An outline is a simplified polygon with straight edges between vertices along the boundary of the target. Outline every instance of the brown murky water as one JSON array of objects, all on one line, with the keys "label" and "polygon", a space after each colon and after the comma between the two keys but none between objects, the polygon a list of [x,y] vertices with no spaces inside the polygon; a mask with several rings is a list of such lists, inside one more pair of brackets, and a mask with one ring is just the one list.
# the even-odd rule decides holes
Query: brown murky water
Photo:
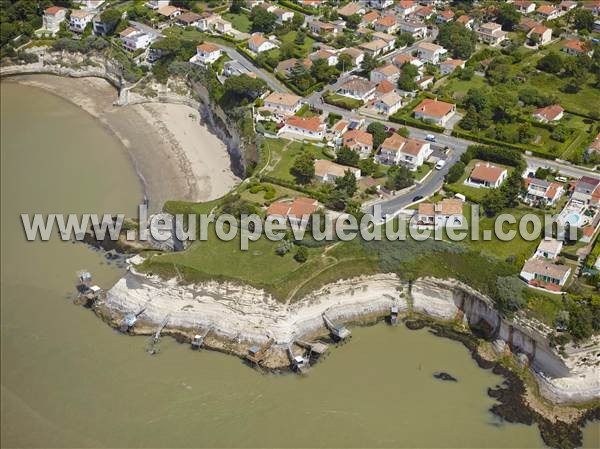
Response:
[{"label": "brown murky water", "polygon": [[[503,379],[478,368],[462,345],[418,331],[380,326],[355,330],[352,342],[336,349],[306,377],[263,375],[244,366],[238,359],[212,352],[191,352],[189,348],[165,338],[159,355],[152,357],[145,353],[146,338],[122,336],[107,327],[90,312],[69,302],[77,272],[84,267],[92,272],[97,283],[108,288],[123,271],[84,246],[57,241],[26,243],[18,215],[27,212],[133,212],[142,195],[135,175],[117,141],[90,117],[63,100],[34,88],[2,83],[2,238],[1,317],[2,359],[1,442],[4,447],[276,447],[346,446],[351,447],[544,447],[536,427],[500,423],[488,410],[492,402],[485,391]],[[437,381],[431,375],[436,370],[445,370],[459,379],[457,383]],[[586,443],[596,446],[597,426],[586,428]]]}]

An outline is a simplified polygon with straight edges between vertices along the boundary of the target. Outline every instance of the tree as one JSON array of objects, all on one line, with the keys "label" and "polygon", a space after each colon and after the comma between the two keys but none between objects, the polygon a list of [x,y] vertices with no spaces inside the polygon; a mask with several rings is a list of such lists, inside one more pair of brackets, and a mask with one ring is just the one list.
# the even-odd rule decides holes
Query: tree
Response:
[{"label": "tree", "polygon": [[403,137],[408,138],[410,134],[410,132],[408,128],[406,127],[400,127],[396,130],[396,134],[397,134]]},{"label": "tree", "polygon": [[301,60],[297,60],[295,64],[290,71],[289,77],[292,83],[302,90],[306,90],[312,85],[314,81],[309,71],[306,67]]},{"label": "tree", "polygon": [[360,160],[358,163],[358,168],[360,168],[362,174],[369,176],[374,173],[377,167],[377,165],[371,156],[370,158]]},{"label": "tree", "polygon": [[506,205],[506,200],[502,192],[499,188],[495,188],[488,191],[481,203],[482,206],[486,215],[490,217],[494,216],[504,209]]},{"label": "tree", "polygon": [[229,10],[230,10],[231,13],[237,14],[241,12],[246,3],[245,0],[232,0],[232,2]]},{"label": "tree", "polygon": [[408,92],[413,92],[418,90],[418,86],[415,80],[415,78],[408,73],[403,71],[398,79],[397,85],[399,89]]},{"label": "tree", "polygon": [[387,133],[386,129],[384,125],[378,122],[373,122],[368,125],[367,130],[373,137],[373,148],[378,148],[381,143],[387,138]]},{"label": "tree", "polygon": [[461,161],[459,161],[452,166],[451,166],[446,177],[446,181],[449,183],[453,183],[459,180],[460,178],[463,174],[466,167],[466,165]]},{"label": "tree", "polygon": [[[304,42],[305,34],[302,30],[301,32],[301,27],[303,26],[305,19],[304,15],[300,13],[296,12],[295,12],[291,21],[291,26],[292,30],[297,30],[296,41],[301,46]],[[299,38],[301,39],[301,42],[298,42]]]},{"label": "tree", "polygon": [[283,239],[280,243],[276,249],[276,254],[280,256],[284,256],[286,254],[291,250],[293,246],[293,242],[287,239]]},{"label": "tree", "polygon": [[516,25],[520,22],[521,14],[517,10],[513,4],[507,3],[502,3],[499,7],[498,11],[498,15],[497,22],[501,24],[504,30],[509,31],[513,31]]},{"label": "tree", "polygon": [[346,146],[344,146],[337,151],[336,162],[343,165],[351,166],[356,167],[359,161],[359,154],[355,151]]},{"label": "tree", "polygon": [[370,54],[366,54],[363,60],[361,65],[361,69],[365,72],[369,73],[380,65],[380,62]]},{"label": "tree", "polygon": [[475,50],[477,41],[477,38],[475,32],[457,22],[450,22],[439,26],[439,33],[436,41],[442,46],[450,50],[454,58],[468,59]]},{"label": "tree", "polygon": [[299,184],[307,184],[311,182],[315,175],[314,160],[313,155],[307,152],[302,152],[296,159],[291,167],[290,172],[296,179]]},{"label": "tree", "polygon": [[400,48],[407,46],[411,46],[414,42],[415,41],[413,36],[409,33],[406,33],[400,32],[396,40],[396,46]]},{"label": "tree", "polygon": [[259,7],[254,7],[251,12],[250,16],[252,23],[252,31],[258,32],[269,33],[273,31],[277,18],[275,14],[270,12],[263,8]]},{"label": "tree", "polygon": [[540,59],[537,64],[537,68],[548,73],[557,74],[562,70],[563,64],[563,60],[561,56],[554,51],[552,51]]},{"label": "tree", "polygon": [[569,319],[568,330],[572,337],[577,341],[589,338],[593,333],[592,316],[584,305],[574,301],[569,310]]},{"label": "tree", "polygon": [[362,20],[361,16],[358,14],[352,14],[346,18],[346,24],[348,28],[353,29],[357,29]]},{"label": "tree", "polygon": [[410,170],[403,166],[391,166],[388,171],[388,175],[385,186],[390,190],[400,190],[410,186],[414,184],[414,176]]},{"label": "tree", "polygon": [[306,247],[304,246],[299,246],[294,256],[294,259],[299,263],[303,263],[307,261],[308,257],[308,251]]},{"label": "tree", "polygon": [[319,82],[327,82],[334,78],[336,74],[336,68],[333,66],[329,66],[328,61],[322,58],[317,58],[319,59],[314,60],[311,69],[311,75]]},{"label": "tree", "polygon": [[342,72],[350,70],[353,66],[353,59],[350,55],[346,53],[341,53],[338,58],[337,69],[341,71]]},{"label": "tree", "polygon": [[224,88],[227,94],[235,97],[238,101],[245,98],[253,101],[267,90],[266,82],[262,79],[249,77],[248,75],[243,74],[238,76],[232,76],[226,79],[224,84]]},{"label": "tree", "polygon": [[590,32],[594,29],[594,23],[595,19],[593,14],[590,10],[582,8],[577,8],[573,13],[573,26],[578,30],[586,30]]},{"label": "tree", "polygon": [[355,176],[350,170],[346,170],[343,176],[335,179],[335,189],[343,192],[350,198],[355,194],[358,188],[357,181]]},{"label": "tree", "polygon": [[109,8],[102,12],[100,16],[100,20],[105,24],[108,31],[107,34],[111,34],[116,29],[118,25],[121,20],[122,14],[121,12],[115,9]]}]

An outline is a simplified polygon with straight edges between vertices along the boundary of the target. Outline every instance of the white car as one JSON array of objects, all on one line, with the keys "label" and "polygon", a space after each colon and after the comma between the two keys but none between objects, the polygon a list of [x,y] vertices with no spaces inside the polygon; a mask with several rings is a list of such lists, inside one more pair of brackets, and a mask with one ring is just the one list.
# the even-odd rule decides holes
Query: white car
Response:
[{"label": "white car", "polygon": [[435,169],[440,170],[446,165],[446,161],[444,160],[439,160],[435,165]]},{"label": "white car", "polygon": [[436,140],[436,139],[435,135],[429,134],[427,134],[425,138],[425,140],[432,142],[435,142]]}]

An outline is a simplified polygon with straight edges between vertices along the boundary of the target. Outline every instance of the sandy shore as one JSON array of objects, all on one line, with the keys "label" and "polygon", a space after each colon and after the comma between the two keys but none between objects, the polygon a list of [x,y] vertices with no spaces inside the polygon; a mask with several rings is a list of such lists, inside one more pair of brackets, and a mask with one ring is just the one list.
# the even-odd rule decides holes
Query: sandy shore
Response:
[{"label": "sandy shore", "polygon": [[200,113],[185,105],[153,103],[120,107],[112,105],[117,98],[117,92],[107,81],[97,78],[66,78],[49,75],[22,75],[6,79],[2,82],[15,82],[41,88],[67,99],[95,117],[120,139],[132,161],[143,185],[152,212],[160,211],[166,200],[206,201],[218,198],[230,191],[239,181],[231,169],[231,162],[225,145],[201,123]]}]

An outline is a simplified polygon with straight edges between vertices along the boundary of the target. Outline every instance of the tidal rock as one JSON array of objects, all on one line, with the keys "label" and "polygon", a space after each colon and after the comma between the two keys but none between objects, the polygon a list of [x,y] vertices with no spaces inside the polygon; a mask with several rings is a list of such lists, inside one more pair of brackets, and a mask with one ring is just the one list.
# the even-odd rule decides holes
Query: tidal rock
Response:
[{"label": "tidal rock", "polygon": [[453,376],[448,373],[444,372],[437,372],[433,374],[434,378],[445,381],[449,381],[456,382],[459,381]]}]

